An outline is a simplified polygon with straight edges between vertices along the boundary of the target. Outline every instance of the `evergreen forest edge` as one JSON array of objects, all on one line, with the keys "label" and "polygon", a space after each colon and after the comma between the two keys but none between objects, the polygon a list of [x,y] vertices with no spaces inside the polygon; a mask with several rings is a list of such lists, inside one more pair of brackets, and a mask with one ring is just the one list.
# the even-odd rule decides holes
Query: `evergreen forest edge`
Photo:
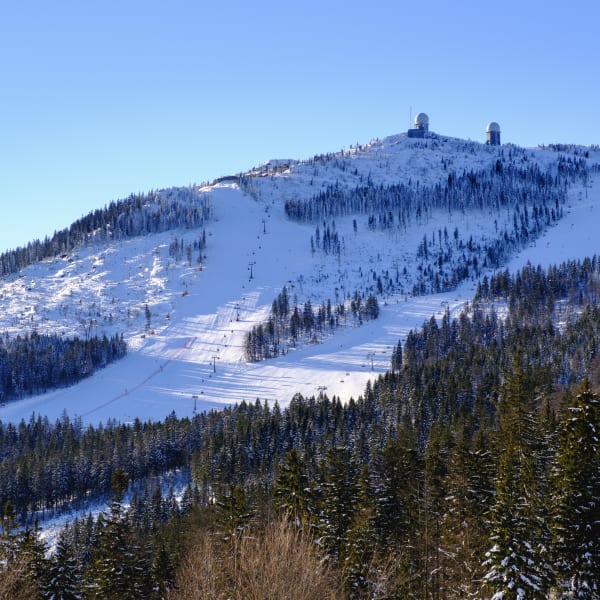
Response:
[{"label": "evergreen forest edge", "polygon": [[[218,536],[220,551],[230,556],[246,533],[281,514],[318,544],[310,546],[339,574],[347,598],[461,598],[503,593],[510,599],[521,586],[530,598],[546,598],[550,590],[578,586],[597,598],[600,568],[600,454],[597,435],[600,418],[596,389],[600,380],[597,351],[600,334],[600,265],[595,257],[544,269],[529,266],[513,275],[505,271],[483,280],[470,307],[457,318],[431,319],[395,348],[390,371],[366,387],[364,396],[343,404],[338,397],[294,398],[286,409],[255,402],[180,419],[87,427],[65,415],[54,424],[39,416],[17,425],[0,424],[0,471],[3,513],[3,549],[13,556],[34,555],[33,516],[113,493],[111,508],[99,521],[77,521],[62,532],[62,542],[77,567],[79,597],[103,597],[101,565],[116,548],[100,533],[108,526],[120,530],[112,536],[134,549],[128,586],[142,585],[134,576],[141,564],[165,567],[144,594],[162,594],[176,582],[176,568],[186,554],[185,541],[210,531]],[[142,486],[126,512],[119,503],[126,480],[137,481],[173,469],[190,469],[192,480],[181,505]],[[56,557],[45,563],[26,562],[34,571],[40,597],[48,597],[51,584],[46,578]],[[29,523],[29,527],[15,534],[16,522]],[[141,597],[141,591],[128,591],[121,597]]]},{"label": "evergreen forest edge", "polygon": [[[389,371],[367,387],[363,396],[343,404],[339,398],[296,396],[284,410],[257,401],[181,419],[172,414],[162,422],[107,423],[94,428],[66,415],[54,423],[35,415],[17,425],[0,423],[1,558],[10,598],[183,597],[191,557],[199,547],[207,551],[197,569],[208,575],[211,555],[220,569],[209,597],[229,597],[250,586],[242,561],[247,540],[265,540],[279,522],[304,552],[324,566],[319,597],[376,598],[547,598],[551,590],[561,597],[599,598],[600,548],[600,453],[598,446],[600,369],[597,354],[600,324],[598,259],[594,257],[544,270],[529,266],[513,276],[506,271],[482,279],[472,304],[457,318],[431,319],[394,349]],[[288,219],[317,223],[310,250],[340,256],[346,241],[337,239],[334,216],[362,215],[369,230],[406,230],[413,222],[426,223],[433,210],[512,210],[512,221],[491,240],[462,239],[460,232],[432,231],[418,246],[419,276],[410,288],[399,272],[372,273],[378,292],[424,294],[453,288],[463,279],[481,276],[481,269],[498,268],[509,254],[529,243],[562,216],[568,185],[587,182],[600,168],[577,148],[557,146],[557,165],[543,173],[521,148],[509,148],[489,171],[453,173],[440,185],[376,185],[368,179],[349,191],[334,185],[308,199],[285,204]],[[205,225],[213,215],[210,201],[191,187],[134,195],[92,213],[52,237],[0,255],[0,275],[6,276],[40,260],[67,256],[85,244]],[[53,556],[48,558],[37,532],[36,519],[110,496],[110,507],[100,517],[77,520],[62,531]],[[153,477],[175,470],[190,472],[190,483],[180,502],[151,482]],[[281,350],[270,336],[263,345],[248,338],[249,360],[264,359]],[[341,154],[307,160],[316,171],[328,162],[344,173],[352,166]],[[3,342],[6,347],[24,339],[44,348],[64,342],[35,334]],[[47,382],[25,383],[25,375],[14,396],[46,390]],[[238,184],[255,195],[252,178],[240,176]],[[277,331],[278,312],[274,309],[265,329]],[[130,508],[122,506],[124,490],[133,490]],[[367,299],[376,287],[356,292],[355,299]],[[106,341],[124,352],[122,337]],[[52,386],[72,383],[61,375]],[[107,364],[105,351],[97,365]]]}]

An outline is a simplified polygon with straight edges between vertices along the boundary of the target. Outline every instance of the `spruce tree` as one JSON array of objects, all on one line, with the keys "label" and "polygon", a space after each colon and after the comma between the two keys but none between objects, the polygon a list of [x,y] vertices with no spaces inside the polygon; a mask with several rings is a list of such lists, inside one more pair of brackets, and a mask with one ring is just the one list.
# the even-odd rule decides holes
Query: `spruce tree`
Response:
[{"label": "spruce tree", "polygon": [[486,555],[487,559],[484,564],[488,570],[485,577],[493,592],[492,600],[546,600],[551,577],[546,561],[548,538],[540,512],[543,502],[538,493],[543,476],[538,467],[539,440],[536,434],[537,424],[530,399],[533,391],[528,383],[519,358],[517,358],[503,388],[501,402],[497,450],[499,455],[496,479],[496,493],[490,524],[492,546]]},{"label": "spruce tree", "polygon": [[158,594],[161,599],[174,586],[175,580],[175,566],[171,556],[164,543],[160,543],[154,554],[151,571],[151,577],[154,583],[154,592]]},{"label": "spruce tree", "polygon": [[375,486],[376,516],[375,520],[380,547],[389,548],[407,545],[417,530],[419,521],[418,508],[422,490],[422,461],[419,451],[414,430],[406,425],[398,428],[396,437],[389,440],[378,457],[378,480]]},{"label": "spruce tree", "polygon": [[15,513],[13,505],[11,501],[7,500],[2,508],[2,512],[0,516],[0,523],[2,530],[0,537],[0,558],[6,565],[14,560],[17,548],[17,529],[15,519]]},{"label": "spruce tree", "polygon": [[391,368],[392,374],[401,371],[402,366],[403,362],[402,347],[401,340],[397,344],[392,351],[391,360]]},{"label": "spruce tree", "polygon": [[443,501],[446,496],[445,483],[446,483],[448,454],[450,442],[447,428],[438,423],[431,428],[424,458],[425,462],[423,496],[423,515],[420,539],[422,544],[420,548],[424,573],[423,584],[423,596],[434,600],[438,600],[443,590],[442,582],[443,576],[442,555],[440,551],[441,545],[441,529],[442,513],[444,508]]},{"label": "spruce tree", "polygon": [[273,492],[277,508],[283,512],[297,527],[301,529],[307,526],[311,520],[314,513],[314,491],[307,476],[304,463],[297,449],[292,449],[285,457],[275,481]]},{"label": "spruce tree", "polygon": [[395,555],[397,563],[398,598],[420,598],[422,570],[419,565],[418,557],[419,553],[415,543],[419,536],[422,513],[421,508],[423,481],[423,461],[418,447],[415,430],[407,424],[399,427],[394,438],[389,440],[377,458],[377,480],[374,486],[374,520],[377,536],[378,546],[382,552]]},{"label": "spruce tree", "polygon": [[49,597],[55,600],[82,600],[83,596],[81,589],[81,575],[79,571],[79,567],[73,554],[71,546],[65,536],[61,534],[58,539],[55,552],[50,561],[48,573],[48,587]]},{"label": "spruce tree", "polygon": [[347,543],[347,533],[353,517],[356,501],[356,476],[355,467],[348,449],[344,447],[332,447],[321,465],[321,494],[318,518],[316,528],[320,545],[329,557],[336,562],[342,561],[345,555]]},{"label": "spruce tree", "polygon": [[127,486],[127,475],[117,469],[112,476],[113,496],[109,515],[103,519],[99,519],[98,544],[87,572],[89,587],[89,597],[97,599],[106,598],[116,598],[124,600],[132,600],[149,596],[152,583],[150,576],[150,558],[136,537],[123,509],[122,502],[123,493]]},{"label": "spruce tree", "polygon": [[217,533],[224,543],[228,543],[235,546],[249,525],[254,514],[243,488],[238,485],[230,488],[216,503],[216,509],[215,524],[217,529]]},{"label": "spruce tree", "polygon": [[584,381],[573,406],[569,407],[560,425],[559,442],[553,478],[553,514],[552,527],[554,536],[555,562],[561,598],[600,599],[600,402],[598,396],[591,392],[588,382]]},{"label": "spruce tree", "polygon": [[486,525],[493,497],[492,493],[493,467],[487,441],[483,432],[478,432],[473,443],[468,440],[468,432],[464,431],[460,434],[450,457],[441,529],[441,535],[444,599],[449,600],[460,600],[471,597],[478,597],[481,592],[480,588],[484,570],[481,564],[481,560],[488,534]]},{"label": "spruce tree", "polygon": [[46,556],[46,544],[39,538],[39,529],[36,521],[34,528],[27,528],[19,534],[18,544],[18,548],[16,560],[25,567],[25,575],[35,586],[37,590],[37,597],[42,598],[48,597],[48,572],[49,562]]},{"label": "spruce tree", "polygon": [[347,588],[351,598],[372,598],[374,590],[377,584],[377,575],[375,571],[374,559],[377,553],[376,531],[375,526],[374,493],[369,469],[366,465],[361,472],[357,487],[357,500],[354,514],[348,530],[344,566],[344,571]]}]

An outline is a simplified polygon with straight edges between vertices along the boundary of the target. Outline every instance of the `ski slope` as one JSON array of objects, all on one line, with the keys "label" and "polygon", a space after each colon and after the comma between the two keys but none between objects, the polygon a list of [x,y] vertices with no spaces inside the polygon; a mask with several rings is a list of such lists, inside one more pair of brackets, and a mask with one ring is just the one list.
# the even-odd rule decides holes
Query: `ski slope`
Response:
[{"label": "ski slope", "polygon": [[[202,261],[173,260],[167,249],[174,239],[196,240],[199,231],[177,231],[82,248],[75,255],[33,265],[0,283],[0,331],[14,334],[35,329],[77,335],[124,333],[129,347],[128,356],[71,387],[7,403],[0,407],[0,420],[16,422],[39,413],[53,420],[66,411],[70,417],[80,416],[84,423],[161,419],[173,411],[180,417],[239,402],[269,401],[285,406],[295,394],[339,396],[343,401],[361,396],[368,381],[389,369],[392,348],[412,329],[447,310],[456,315],[473,296],[477,282],[469,279],[451,293],[414,297],[406,293],[379,296],[380,318],[357,326],[351,324],[325,336],[316,343],[305,342],[278,358],[252,364],[244,359],[244,338],[252,326],[268,318],[271,304],[284,285],[300,304],[308,299],[314,304],[372,286],[370,265],[385,269],[400,264],[414,269],[415,249],[426,230],[458,224],[466,231],[483,235],[493,227],[488,214],[440,215],[400,236],[379,232],[366,236],[354,231],[351,217],[340,219],[335,224],[345,240],[345,250],[339,260],[311,253],[310,240],[314,226],[289,221],[282,206],[286,198],[312,195],[316,184],[324,186],[334,181],[349,188],[367,174],[381,183],[419,177],[430,183],[448,175],[440,165],[451,160],[455,168],[478,168],[493,164],[501,150],[461,141],[443,140],[433,149],[409,142],[401,135],[342,153],[335,167],[300,163],[269,172],[269,164],[253,174],[251,195],[233,183],[223,182],[201,189],[210,195],[215,219],[206,227],[207,245]],[[587,188],[573,186],[565,217],[530,246],[512,258],[508,266],[512,271],[529,262],[543,266],[597,253],[596,233],[600,222],[600,184],[593,180]],[[551,160],[551,153],[540,150],[535,155],[540,162]],[[144,312],[147,304],[151,317],[149,325]]]}]

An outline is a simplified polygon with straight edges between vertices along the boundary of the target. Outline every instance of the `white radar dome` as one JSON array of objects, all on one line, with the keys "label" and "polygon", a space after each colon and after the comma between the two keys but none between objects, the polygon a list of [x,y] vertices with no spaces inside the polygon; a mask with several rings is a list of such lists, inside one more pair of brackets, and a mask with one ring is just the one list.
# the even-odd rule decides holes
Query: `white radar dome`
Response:
[{"label": "white radar dome", "polygon": [[427,114],[425,113],[418,113],[415,118],[415,126],[419,127],[420,126],[427,126],[429,123],[429,118]]}]

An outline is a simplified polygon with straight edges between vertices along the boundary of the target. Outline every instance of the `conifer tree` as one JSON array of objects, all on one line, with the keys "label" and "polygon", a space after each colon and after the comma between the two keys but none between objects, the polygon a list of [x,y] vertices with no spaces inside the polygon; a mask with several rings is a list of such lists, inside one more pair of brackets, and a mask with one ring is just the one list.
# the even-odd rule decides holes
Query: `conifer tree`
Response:
[{"label": "conifer tree", "polygon": [[125,600],[141,598],[149,596],[152,583],[150,576],[150,558],[135,537],[122,506],[122,498],[127,485],[127,476],[122,470],[116,470],[112,477],[113,497],[109,514],[107,518],[99,520],[98,545],[87,573],[91,599],[116,598]]},{"label": "conifer tree", "polygon": [[29,600],[40,597],[40,590],[36,580],[32,575],[30,560],[24,560],[20,550],[22,536],[18,531],[12,502],[8,500],[3,505],[0,517],[1,530],[0,537],[0,598],[6,598],[12,600]]},{"label": "conifer tree", "polygon": [[443,501],[446,496],[445,486],[447,473],[447,464],[450,441],[447,428],[436,423],[430,431],[425,456],[425,462],[423,496],[423,515],[421,527],[421,550],[424,574],[423,583],[423,596],[434,600],[438,600],[442,591],[442,569],[440,548],[441,544],[441,525],[443,506]]},{"label": "conifer tree", "polygon": [[600,405],[598,395],[592,394],[588,382],[584,381],[573,406],[569,407],[560,425],[558,450],[553,478],[553,527],[558,585],[563,598],[591,599],[600,597]]},{"label": "conifer tree", "polygon": [[347,533],[354,514],[356,499],[356,478],[355,467],[348,449],[344,447],[332,447],[327,453],[326,457],[321,466],[321,494],[318,519],[316,527],[321,546],[329,557],[336,562],[342,561],[345,555],[347,540]]},{"label": "conifer tree", "polygon": [[400,426],[395,438],[391,438],[383,449],[379,458],[379,480],[376,485],[376,526],[381,547],[389,547],[406,545],[418,528],[418,507],[421,495],[422,479],[422,462],[418,448],[414,430],[407,426]]},{"label": "conifer tree", "polygon": [[55,552],[50,561],[48,576],[48,587],[49,597],[55,600],[82,600],[83,596],[81,589],[81,575],[79,571],[79,567],[73,554],[72,549],[66,537],[61,534],[58,539]]},{"label": "conifer tree", "polygon": [[487,441],[483,433],[479,431],[472,445],[468,439],[468,432],[461,432],[450,457],[442,524],[441,543],[442,547],[443,575],[442,581],[444,598],[448,600],[462,600],[480,594],[480,583],[484,574],[481,562],[481,554],[487,539],[486,523],[493,498],[492,493],[493,467]]},{"label": "conifer tree", "polygon": [[375,515],[373,483],[369,467],[364,465],[359,478],[357,488],[357,501],[353,517],[348,530],[344,566],[346,585],[351,598],[373,598],[378,583],[377,564],[377,534],[375,526]]},{"label": "conifer tree", "polygon": [[400,371],[402,367],[403,362],[402,347],[401,341],[398,341],[397,345],[393,347],[391,358],[391,370],[393,374]]},{"label": "conifer tree", "polygon": [[496,479],[496,494],[490,522],[492,546],[486,555],[487,559],[484,564],[488,569],[485,577],[493,592],[492,600],[516,600],[545,599],[552,578],[546,560],[548,537],[543,520],[539,518],[543,501],[537,494],[543,476],[538,468],[539,441],[536,437],[537,424],[533,413],[530,399],[533,391],[528,384],[519,356],[513,363],[512,372],[507,374],[501,400],[497,451],[499,455]]},{"label": "conifer tree", "polygon": [[42,598],[48,597],[48,561],[46,557],[46,544],[39,538],[39,529],[36,521],[34,528],[27,528],[19,535],[18,544],[18,550],[16,560],[20,563],[25,566],[25,574],[35,586],[37,589],[37,597]]},{"label": "conifer tree", "polygon": [[154,583],[154,592],[163,597],[167,591],[173,587],[175,580],[175,566],[171,556],[164,543],[160,543],[154,554],[151,571],[152,579]]},{"label": "conifer tree", "polygon": [[235,545],[242,535],[248,526],[253,516],[254,512],[250,506],[244,489],[238,485],[230,488],[228,492],[220,499],[216,502],[217,513],[215,517],[217,532],[223,541]]},{"label": "conifer tree", "polygon": [[15,513],[13,505],[11,501],[7,499],[2,508],[2,512],[0,516],[0,523],[2,527],[2,533],[0,537],[0,555],[5,564],[10,563],[14,558],[17,548],[17,532],[15,520]]},{"label": "conifer tree", "polygon": [[297,449],[292,449],[286,456],[280,467],[274,486],[273,491],[277,508],[285,513],[292,523],[301,529],[308,525],[314,513],[314,491],[307,476],[304,463]]},{"label": "conifer tree", "polygon": [[397,556],[397,580],[402,583],[398,590],[398,598],[418,598],[421,590],[420,583],[422,572],[418,563],[418,551],[414,542],[418,537],[420,523],[423,480],[423,463],[417,443],[415,430],[407,425],[402,425],[398,429],[394,438],[390,438],[378,457],[378,476],[375,485],[375,522],[378,544],[382,552],[392,553]]}]

